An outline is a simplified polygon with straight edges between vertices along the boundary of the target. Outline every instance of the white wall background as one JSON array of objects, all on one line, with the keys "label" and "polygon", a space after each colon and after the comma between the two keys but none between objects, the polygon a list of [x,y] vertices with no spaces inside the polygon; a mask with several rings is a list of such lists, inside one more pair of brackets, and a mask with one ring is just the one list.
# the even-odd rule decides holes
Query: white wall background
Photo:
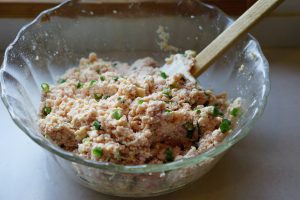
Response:
[{"label": "white wall background", "polygon": [[[259,41],[263,47],[300,47],[300,0],[286,0],[272,15],[266,18],[255,27],[251,32]],[[8,45],[15,37],[19,29],[25,24],[30,22],[30,19],[6,19],[0,18],[0,51],[5,49]]]}]

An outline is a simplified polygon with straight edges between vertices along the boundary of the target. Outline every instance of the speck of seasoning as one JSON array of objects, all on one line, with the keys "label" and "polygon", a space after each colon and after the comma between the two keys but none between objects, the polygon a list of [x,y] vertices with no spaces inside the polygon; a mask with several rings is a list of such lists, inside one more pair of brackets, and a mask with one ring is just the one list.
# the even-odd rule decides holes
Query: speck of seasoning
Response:
[{"label": "speck of seasoning", "polygon": [[118,97],[117,100],[122,103],[125,103],[125,99],[122,97]]},{"label": "speck of seasoning", "polygon": [[96,119],[93,123],[93,128],[94,126],[95,130],[101,130],[101,123],[97,120]]},{"label": "speck of seasoning", "polygon": [[92,150],[92,154],[97,157],[102,157],[103,153],[103,151],[101,147],[96,147]]},{"label": "speck of seasoning", "polygon": [[173,88],[178,88],[178,84],[175,82],[169,85],[171,87],[169,88],[175,89]]},{"label": "speck of seasoning", "polygon": [[116,67],[118,63],[117,62],[113,62],[112,65],[114,67]]},{"label": "speck of seasoning", "polygon": [[66,82],[66,80],[64,79],[59,79],[58,82],[59,83],[61,84]]},{"label": "speck of seasoning", "polygon": [[240,111],[240,109],[238,108],[233,108],[231,112],[231,115],[235,117],[237,117]]},{"label": "speck of seasoning", "polygon": [[98,101],[102,98],[102,95],[97,93],[95,93],[94,96],[95,100]]},{"label": "speck of seasoning", "polygon": [[220,125],[220,129],[222,133],[228,132],[231,128],[231,122],[227,119],[223,119]]},{"label": "speck of seasoning", "polygon": [[50,91],[50,88],[48,84],[47,83],[43,83],[42,82],[41,87],[44,93],[45,92],[46,93]]},{"label": "speck of seasoning", "polygon": [[77,89],[79,89],[83,87],[83,82],[82,84],[79,80],[76,86]]},{"label": "speck of seasoning", "polygon": [[100,69],[97,69],[96,71],[99,75],[100,73]]},{"label": "speck of seasoning", "polygon": [[170,162],[174,161],[174,158],[172,149],[168,148],[167,150],[166,148],[165,154],[165,158],[166,162]]},{"label": "speck of seasoning", "polygon": [[212,114],[215,118],[216,117],[220,115],[224,115],[219,109],[216,105],[215,107],[214,105]]},{"label": "speck of seasoning", "polygon": [[180,80],[184,82],[186,82],[186,78],[183,76],[181,76]]},{"label": "speck of seasoning", "polygon": [[193,124],[194,123],[189,122],[185,122],[187,123],[183,124],[183,127],[186,129],[187,133],[186,137],[190,139],[192,139],[195,128]]},{"label": "speck of seasoning", "polygon": [[200,114],[201,112],[201,110],[199,109],[195,109],[196,114]]},{"label": "speck of seasoning", "polygon": [[167,113],[171,113],[172,111],[168,109],[166,109],[165,112]]},{"label": "speck of seasoning", "polygon": [[107,99],[111,96],[109,95],[105,95],[104,94],[103,99]]},{"label": "speck of seasoning", "polygon": [[101,81],[105,81],[105,76],[102,75],[99,77]]},{"label": "speck of seasoning", "polygon": [[123,115],[122,114],[121,110],[117,109],[115,110],[114,110],[112,115],[114,119],[119,120],[120,120]]},{"label": "speck of seasoning", "polygon": [[208,100],[202,105],[205,107],[207,107],[209,105],[209,101]]},{"label": "speck of seasoning", "polygon": [[138,102],[138,104],[142,104],[144,101],[145,100],[139,99]]},{"label": "speck of seasoning", "polygon": [[46,116],[50,114],[51,113],[51,109],[52,108],[45,106],[42,111],[43,111],[43,115]]},{"label": "speck of seasoning", "polygon": [[90,87],[92,87],[96,82],[96,80],[91,80],[89,86]]},{"label": "speck of seasoning", "polygon": [[116,76],[112,78],[114,79],[113,80],[116,82],[117,82],[119,78],[120,77]]},{"label": "speck of seasoning", "polygon": [[165,72],[161,71],[160,74],[163,79],[167,79],[168,77],[168,76]]},{"label": "speck of seasoning", "polygon": [[165,88],[162,93],[163,93],[163,95],[169,98],[171,98],[171,92],[170,88]]}]

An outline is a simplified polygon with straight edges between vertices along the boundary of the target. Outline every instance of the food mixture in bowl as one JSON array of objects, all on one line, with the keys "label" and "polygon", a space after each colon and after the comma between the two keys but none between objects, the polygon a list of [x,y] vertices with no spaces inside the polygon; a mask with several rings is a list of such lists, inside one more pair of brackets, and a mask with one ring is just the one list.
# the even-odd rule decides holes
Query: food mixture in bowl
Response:
[{"label": "food mixture in bowl", "polygon": [[[43,135],[65,150],[73,152],[85,158],[89,159],[126,165],[155,164],[170,162],[174,160],[195,156],[221,142],[232,130],[236,124],[236,118],[240,111],[240,98],[229,103],[225,93],[216,95],[212,91],[203,89],[196,81],[181,74],[171,76],[160,70],[158,63],[150,57],[137,60],[131,66],[126,63],[106,61],[97,57],[95,53],[91,53],[87,59],[82,58],[78,67],[70,69],[61,78],[56,85],[50,86],[46,83],[41,84],[43,90],[39,125]],[[195,63],[194,55],[190,50],[183,55],[191,64]],[[172,56],[166,59],[167,64],[173,63]]]}]

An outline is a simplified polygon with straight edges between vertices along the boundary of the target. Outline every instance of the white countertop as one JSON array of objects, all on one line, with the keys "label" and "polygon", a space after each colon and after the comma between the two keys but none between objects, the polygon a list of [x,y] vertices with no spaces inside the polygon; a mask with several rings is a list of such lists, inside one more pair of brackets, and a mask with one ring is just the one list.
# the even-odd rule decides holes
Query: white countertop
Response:
[{"label": "white countertop", "polygon": [[[194,200],[198,199],[213,200],[218,199],[227,200],[269,200],[300,199],[300,122],[299,118],[300,108],[300,49],[270,49],[265,51],[270,62],[271,80],[271,91],[268,104],[264,114],[261,119],[247,137],[233,147],[211,171],[200,180],[179,191],[170,194],[154,198],[161,200],[174,200],[185,199]],[[60,172],[47,156],[46,152],[17,128],[10,118],[1,101],[0,106],[0,121],[1,131],[0,150],[1,154],[0,167],[0,200],[69,200],[94,200],[119,199],[119,198],[102,195],[85,188],[74,182]]]}]

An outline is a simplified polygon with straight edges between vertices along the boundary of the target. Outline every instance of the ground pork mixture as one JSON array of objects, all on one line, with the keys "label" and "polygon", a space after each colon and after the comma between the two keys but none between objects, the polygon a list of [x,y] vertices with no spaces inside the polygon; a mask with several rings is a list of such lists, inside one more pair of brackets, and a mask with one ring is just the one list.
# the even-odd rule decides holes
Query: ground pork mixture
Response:
[{"label": "ground pork mixture", "polygon": [[[236,123],[236,118],[239,114],[240,98],[229,104],[225,93],[216,95],[209,90],[205,90],[194,81],[187,79],[182,73],[171,76],[160,70],[158,63],[149,57],[138,60],[131,65],[126,63],[106,61],[97,57],[95,53],[91,53],[88,58],[81,59],[79,67],[70,69],[61,77],[56,85],[49,86],[46,82],[42,84],[42,98],[39,125],[43,135],[65,150],[70,151],[83,157],[89,159],[127,165],[152,164],[164,163],[183,158],[194,156],[218,144],[232,130]],[[194,63],[194,57],[190,54],[185,56]],[[168,62],[172,62],[169,57]]]}]

